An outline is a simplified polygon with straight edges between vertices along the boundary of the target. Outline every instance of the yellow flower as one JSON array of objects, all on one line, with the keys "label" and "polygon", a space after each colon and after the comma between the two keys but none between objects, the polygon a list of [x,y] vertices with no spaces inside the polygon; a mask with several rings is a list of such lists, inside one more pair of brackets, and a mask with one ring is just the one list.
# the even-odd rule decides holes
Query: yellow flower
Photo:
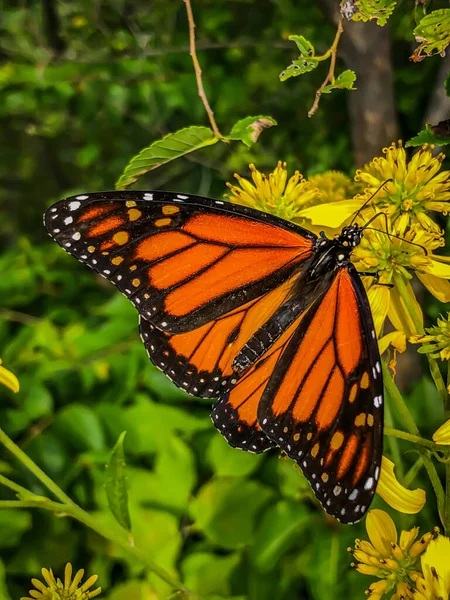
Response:
[{"label": "yellow flower", "polygon": [[67,563],[64,576],[64,584],[59,578],[55,579],[54,575],[51,569],[43,568],[41,572],[46,584],[33,577],[32,583],[36,589],[28,591],[31,597],[20,598],[22,600],[89,600],[99,595],[102,592],[100,587],[92,591],[87,591],[97,582],[98,576],[94,575],[88,578],[85,583],[80,586],[79,585],[84,575],[84,569],[79,570],[72,579],[72,565]]},{"label": "yellow flower", "polygon": [[432,437],[433,441],[438,444],[445,445],[450,445],[450,418],[442,425],[436,430]]},{"label": "yellow flower", "polygon": [[[421,308],[416,299],[410,283],[412,270],[432,294],[442,302],[450,301],[450,265],[445,262],[447,258],[432,254],[434,250],[442,246],[443,240],[441,236],[418,228],[411,228],[404,232],[403,238],[389,237],[393,233],[390,225],[387,232],[385,220],[378,219],[383,225],[383,229],[377,230],[367,228],[361,241],[352,254],[352,260],[359,271],[377,273],[380,285],[372,281],[366,281],[369,287],[368,295],[372,310],[377,334],[381,333],[384,321],[388,316],[395,329],[405,332],[409,336],[419,333],[411,315],[411,305],[422,324],[423,320]],[[406,295],[406,304],[402,289]]]},{"label": "yellow flower", "polygon": [[12,391],[17,393],[20,389],[20,385],[18,380],[16,376],[11,372],[2,366],[1,367],[2,362],[0,358],[0,383],[11,389]]},{"label": "yellow flower", "polygon": [[356,562],[351,564],[360,573],[376,577],[380,580],[372,584],[366,592],[371,600],[378,600],[387,594],[392,594],[389,598],[413,598],[414,582],[418,576],[419,558],[437,534],[438,530],[425,534],[417,541],[419,530],[417,526],[409,531],[402,531],[399,540],[394,522],[386,512],[378,509],[369,510],[366,520],[366,527],[370,542],[363,540],[355,539],[355,549],[348,548]]},{"label": "yellow flower", "polygon": [[330,170],[324,173],[314,175],[309,177],[308,180],[314,188],[318,189],[320,195],[318,199],[314,201],[314,205],[335,202],[340,202],[351,198],[360,190],[361,186],[356,183],[343,173],[339,171]]},{"label": "yellow flower", "polygon": [[267,176],[256,169],[253,163],[249,165],[252,175],[253,183],[235,173],[240,187],[227,183],[232,194],[224,194],[232,202],[258,209],[292,221],[298,217],[301,210],[315,199],[319,199],[319,193],[297,170],[288,181],[286,163],[279,162],[274,171]]},{"label": "yellow flower", "polygon": [[419,488],[414,490],[410,490],[401,485],[396,478],[394,471],[395,465],[391,460],[383,455],[382,461],[380,477],[377,488],[377,494],[387,503],[396,510],[406,514],[416,514],[422,509],[426,501],[426,495],[425,491]]},{"label": "yellow flower", "polygon": [[388,179],[392,179],[374,196],[372,203],[376,205],[392,219],[394,231],[400,235],[404,234],[408,226],[418,224],[425,230],[439,233],[439,227],[426,213],[430,211],[440,212],[447,216],[450,206],[450,171],[438,172],[445,157],[442,153],[433,158],[433,146],[424,145],[420,151],[413,155],[412,159],[408,162],[401,140],[396,146],[395,142],[388,148],[383,149],[384,157],[377,157],[357,172],[355,179],[366,184],[365,196],[360,200],[366,200]]},{"label": "yellow flower", "polygon": [[441,316],[437,321],[437,325],[426,329],[426,335],[410,337],[410,343],[419,343],[423,345],[418,350],[419,353],[428,354],[435,359],[439,358],[444,361],[446,360],[450,360],[450,313],[447,313],[447,319]]},{"label": "yellow flower", "polygon": [[416,589],[413,594],[413,600],[449,600],[450,596],[450,538],[438,534],[436,539],[432,540],[421,557],[422,575],[418,574],[415,578],[415,583]]}]

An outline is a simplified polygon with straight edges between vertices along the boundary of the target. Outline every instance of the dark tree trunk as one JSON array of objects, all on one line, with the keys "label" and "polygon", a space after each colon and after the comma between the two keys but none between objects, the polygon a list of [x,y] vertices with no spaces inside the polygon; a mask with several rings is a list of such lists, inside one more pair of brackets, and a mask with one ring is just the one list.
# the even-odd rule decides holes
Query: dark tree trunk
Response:
[{"label": "dark tree trunk", "polygon": [[[380,153],[382,148],[398,138],[399,130],[395,107],[390,38],[389,29],[372,23],[344,21],[344,33],[341,39],[338,54],[344,61],[347,68],[355,71],[357,78],[355,86],[357,90],[347,94],[352,136],[355,158],[355,166],[359,167]],[[338,0],[319,0],[319,3],[336,25],[340,16]]]}]

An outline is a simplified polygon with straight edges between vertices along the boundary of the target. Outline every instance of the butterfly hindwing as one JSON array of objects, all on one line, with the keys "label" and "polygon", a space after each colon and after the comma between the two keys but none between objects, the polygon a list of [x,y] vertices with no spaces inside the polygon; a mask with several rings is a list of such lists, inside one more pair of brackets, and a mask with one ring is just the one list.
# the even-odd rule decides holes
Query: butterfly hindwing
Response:
[{"label": "butterfly hindwing", "polygon": [[191,196],[161,192],[106,192],[71,197],[56,204],[45,213],[45,225],[50,235],[67,251],[111,281],[132,301],[142,316],[161,329],[174,333],[191,331],[269,292],[286,281],[311,254],[315,236],[309,232],[268,214],[228,203]]},{"label": "butterfly hindwing", "polygon": [[328,290],[309,308],[276,365],[258,406],[258,421],[264,433],[300,465],[315,494],[328,512],[343,522],[353,522],[361,519],[371,502],[380,473],[382,448],[383,394],[380,357],[366,294],[358,275],[352,265],[338,270],[331,281]]}]

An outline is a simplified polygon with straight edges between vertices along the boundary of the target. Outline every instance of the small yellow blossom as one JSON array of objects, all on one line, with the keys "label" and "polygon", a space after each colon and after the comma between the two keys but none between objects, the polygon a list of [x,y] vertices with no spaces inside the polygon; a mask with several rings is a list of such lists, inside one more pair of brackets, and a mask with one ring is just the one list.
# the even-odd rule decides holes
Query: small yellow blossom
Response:
[{"label": "small yellow blossom", "polygon": [[[436,430],[433,435],[432,438],[435,443],[443,445],[450,445],[450,418]],[[450,561],[450,556],[449,559]]]},{"label": "small yellow blossom", "polygon": [[238,181],[239,186],[226,183],[232,193],[225,195],[230,201],[236,203],[270,213],[291,221],[296,219],[303,208],[320,197],[319,191],[315,188],[297,171],[288,180],[286,164],[279,161],[274,171],[267,176],[256,169],[253,163],[249,165],[252,175],[253,183],[235,173],[235,177]]},{"label": "small yellow blossom", "polygon": [[433,358],[437,359],[439,358],[444,361],[450,360],[450,313],[447,313],[447,320],[442,316],[436,320],[438,325],[425,329],[426,335],[414,336],[410,338],[410,343],[419,343],[423,345],[418,350],[419,353],[428,354]]},{"label": "small yellow blossom", "polygon": [[421,557],[421,561],[422,573],[414,577],[416,589],[413,594],[413,600],[449,600],[450,596],[450,538],[438,534],[436,539],[432,540]]},{"label": "small yellow blossom", "polygon": [[425,491],[419,488],[412,490],[405,488],[397,479],[394,472],[395,465],[391,460],[383,455],[380,477],[377,488],[377,494],[381,496],[385,502],[395,509],[406,514],[416,514],[422,509],[426,501],[426,495]]},{"label": "small yellow blossom", "polygon": [[362,182],[367,186],[364,195],[361,199],[361,204],[372,195],[386,180],[391,179],[373,198],[372,203],[388,215],[393,224],[393,230],[402,236],[410,225],[419,224],[424,230],[439,233],[439,226],[428,216],[427,211],[440,212],[447,216],[450,206],[450,171],[439,172],[445,156],[441,153],[436,158],[432,155],[433,147],[426,145],[408,161],[401,140],[396,146],[395,142],[388,148],[383,149],[384,157],[377,157],[357,172],[355,179]]},{"label": "small yellow blossom", "polygon": [[314,204],[320,203],[320,204],[336,202],[340,202],[351,198],[361,190],[361,185],[353,181],[346,175],[339,171],[333,170],[307,177],[310,184],[319,191],[320,195],[317,201],[314,201]]},{"label": "small yellow blossom", "polygon": [[13,391],[17,393],[20,389],[20,385],[18,380],[16,376],[11,372],[2,366],[2,362],[0,358],[0,383],[4,385]]},{"label": "small yellow blossom", "polygon": [[383,322],[387,316],[396,329],[405,332],[409,337],[418,333],[416,325],[401,290],[405,290],[409,304],[413,307],[419,319],[423,324],[422,311],[410,284],[413,271],[431,293],[442,302],[450,301],[450,264],[446,264],[445,257],[433,254],[433,250],[442,246],[443,242],[441,235],[430,233],[418,228],[411,228],[406,231],[403,238],[393,237],[391,225],[386,232],[386,223],[382,222],[385,229],[367,228],[361,241],[352,254],[352,260],[359,271],[377,273],[379,285],[373,281],[367,281],[369,288],[368,294],[374,318],[377,334],[381,334]]},{"label": "small yellow blossom", "polygon": [[356,562],[351,564],[360,573],[377,577],[380,580],[372,584],[366,592],[371,600],[378,600],[389,594],[391,599],[408,598],[413,598],[414,582],[419,575],[420,561],[420,556],[426,549],[437,534],[438,530],[425,534],[417,541],[419,530],[417,526],[409,531],[402,531],[399,539],[393,519],[385,511],[374,509],[367,514],[366,527],[370,542],[363,540],[355,539],[355,549],[349,549]]},{"label": "small yellow blossom", "polygon": [[64,576],[64,584],[60,579],[56,579],[51,569],[43,568],[41,572],[46,584],[37,579],[33,578],[32,583],[36,589],[28,591],[31,597],[24,597],[20,600],[89,600],[97,596],[102,592],[100,587],[91,591],[87,591],[97,582],[98,576],[94,575],[88,578],[84,584],[79,585],[84,575],[84,569],[79,570],[72,579],[72,565],[67,563]]}]

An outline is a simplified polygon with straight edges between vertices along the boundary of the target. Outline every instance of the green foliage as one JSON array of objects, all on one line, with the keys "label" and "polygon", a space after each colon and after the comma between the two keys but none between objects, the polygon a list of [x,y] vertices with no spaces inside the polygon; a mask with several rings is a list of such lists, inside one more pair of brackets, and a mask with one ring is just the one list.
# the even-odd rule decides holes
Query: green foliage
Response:
[{"label": "green foliage", "polygon": [[413,31],[415,38],[419,45],[415,50],[411,58],[415,61],[420,61],[427,57],[443,53],[450,42],[450,9],[440,9],[434,11],[423,17]]},{"label": "green foliage", "polygon": [[344,6],[346,11],[350,11],[349,4],[351,7],[351,16],[352,20],[366,22],[372,20],[376,20],[377,25],[381,26],[385,26],[389,18],[394,11],[397,4],[397,0],[350,0],[350,2],[346,0],[341,1],[341,11]]},{"label": "green foliage", "polygon": [[322,89],[322,93],[330,93],[335,89],[340,89],[355,90],[354,83],[356,80],[356,75],[353,71],[349,70],[345,70],[335,79],[334,83],[327,85]]},{"label": "green foliage", "polygon": [[267,128],[277,125],[276,121],[270,117],[261,115],[253,117],[247,117],[234,124],[229,134],[224,138],[230,140],[241,140],[246,146],[251,147],[258,139],[262,131]]},{"label": "green foliage", "polygon": [[131,524],[128,507],[128,498],[126,474],[126,465],[123,445],[126,432],[123,432],[119,437],[112,451],[110,459],[106,467],[105,487],[109,508],[119,524],[124,527],[127,531],[131,531]]},{"label": "green foliage", "polygon": [[405,147],[414,147],[421,146],[424,144],[433,144],[442,146],[450,144],[450,137],[445,137],[437,135],[433,131],[432,127],[427,124],[424,130],[421,131],[415,136],[405,143]]},{"label": "green foliage", "polygon": [[216,143],[218,139],[209,128],[197,126],[191,126],[166,136],[161,140],[152,143],[149,147],[145,148],[129,162],[116,184],[117,189],[125,189],[143,175],[148,172],[164,164],[191,152],[211,145]]},{"label": "green foliage", "polygon": [[313,70],[318,66],[319,60],[315,56],[315,49],[311,42],[310,42],[302,36],[296,35],[291,35],[288,39],[295,42],[300,52],[300,55],[298,59],[292,61],[292,64],[288,66],[285,70],[280,73],[280,81],[283,82],[292,77],[296,77]]}]

